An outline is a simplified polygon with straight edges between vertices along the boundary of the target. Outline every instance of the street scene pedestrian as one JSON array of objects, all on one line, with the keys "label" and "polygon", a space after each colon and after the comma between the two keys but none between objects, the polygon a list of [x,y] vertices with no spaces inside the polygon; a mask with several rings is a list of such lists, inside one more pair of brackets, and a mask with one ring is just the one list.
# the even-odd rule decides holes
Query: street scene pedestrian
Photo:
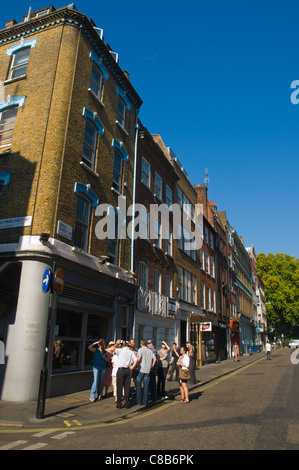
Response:
[{"label": "street scene pedestrian", "polygon": [[267,360],[271,360],[271,353],[272,347],[270,341],[269,343],[269,339],[266,344],[266,348]]},{"label": "street scene pedestrian", "polygon": [[131,372],[137,365],[137,358],[133,351],[129,350],[129,345],[127,344],[120,349],[116,349],[115,353],[118,357],[118,368],[116,377],[117,391],[117,408],[122,408],[122,390],[124,387],[125,408],[129,408],[129,396],[130,392]]},{"label": "street scene pedestrian", "polygon": [[151,350],[154,355],[156,359],[156,362],[152,368],[150,372],[150,377],[149,390],[151,399],[154,403],[157,399],[157,384],[158,364],[159,356],[154,346],[154,341],[152,340],[148,340],[147,343],[147,347]]},{"label": "street scene pedestrian", "polygon": [[101,339],[88,347],[88,349],[94,353],[93,360],[93,383],[91,388],[90,397],[90,401],[93,402],[97,399],[101,400],[102,396],[103,381],[109,359],[107,357],[105,347],[105,340]]},{"label": "street scene pedestrian", "polygon": [[190,358],[187,353],[188,350],[186,346],[182,346],[180,350],[181,355],[180,356],[178,361],[177,364],[180,368],[179,375],[179,379],[181,398],[181,403],[189,403],[189,395],[187,385],[187,381],[189,380],[190,376],[189,372]]},{"label": "street scene pedestrian", "polygon": [[103,397],[107,398],[108,396],[109,388],[112,384],[112,371],[113,367],[112,360],[114,354],[115,348],[116,347],[114,342],[109,342],[109,343],[106,349],[106,356],[108,360],[107,362],[107,366],[103,380],[103,386],[104,392]]},{"label": "street scene pedestrian", "polygon": [[158,371],[157,392],[157,398],[165,397],[166,396],[165,389],[165,382],[168,370],[169,364],[169,354],[170,349],[168,345],[164,340],[161,344],[161,348],[158,352],[159,357],[158,364]]},{"label": "street scene pedestrian", "polygon": [[236,342],[233,346],[232,350],[232,354],[235,362],[239,361],[238,360],[239,348],[237,343]]},{"label": "street scene pedestrian", "polygon": [[171,355],[171,359],[170,366],[171,364],[168,381],[172,381],[174,375],[175,373],[175,378],[174,380],[178,381],[178,369],[177,362],[179,358],[180,355],[179,350],[177,346],[177,343],[173,343],[172,348]]},{"label": "street scene pedestrian", "polygon": [[[137,404],[146,406],[148,403],[149,383],[150,379],[150,373],[152,369],[155,365],[157,360],[152,351],[147,346],[146,340],[142,339],[140,343],[140,347],[137,353],[137,359],[139,367],[136,380]],[[143,385],[143,395],[142,392],[142,383]]]}]

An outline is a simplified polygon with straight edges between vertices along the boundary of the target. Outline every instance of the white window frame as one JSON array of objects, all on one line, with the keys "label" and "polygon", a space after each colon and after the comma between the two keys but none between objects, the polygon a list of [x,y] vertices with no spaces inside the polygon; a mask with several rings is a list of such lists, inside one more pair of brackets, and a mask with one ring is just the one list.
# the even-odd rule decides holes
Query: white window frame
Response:
[{"label": "white window frame", "polygon": [[209,311],[211,311],[211,289],[209,285],[207,285],[206,288],[207,289],[206,296],[207,302],[207,306],[206,310]]},{"label": "white window frame", "polygon": [[161,221],[157,218],[155,218],[154,221],[154,245],[159,248],[161,248]]},{"label": "white window frame", "polygon": [[208,252],[205,252],[205,269],[208,274],[210,274],[210,256]]},{"label": "white window frame", "polygon": [[[117,122],[122,126],[120,127],[125,128],[126,107],[126,106],[125,102],[120,95],[119,97],[118,95],[117,113]],[[119,108],[121,107],[122,109]]]},{"label": "white window frame", "polygon": [[211,264],[211,268],[210,273],[213,278],[215,278],[215,262],[214,257],[211,256],[210,258]]},{"label": "white window frame", "polygon": [[[91,210],[91,204],[89,200],[85,197],[83,195],[79,194],[78,196],[77,194],[77,210],[76,215],[75,232],[74,243],[76,240],[76,233],[77,233],[76,229],[77,225],[81,227],[81,231],[83,227],[84,232],[83,236],[81,240],[80,246],[76,245],[75,246],[80,249],[81,249],[86,252],[88,251],[89,241],[90,226]],[[78,217],[79,201],[79,200],[83,200],[86,205],[87,214],[86,215],[86,221],[83,220]]]},{"label": "white window frame", "polygon": [[165,296],[171,298],[172,298],[172,291],[173,283],[172,278],[168,275],[166,275],[165,280]]},{"label": "white window frame", "polygon": [[146,187],[150,189],[150,182],[151,166],[147,160],[143,157],[142,156],[141,175],[141,181]]},{"label": "white window frame", "polygon": [[[92,63],[92,69],[90,83],[90,89],[91,91],[98,99],[100,102],[102,99],[103,79],[103,74],[99,67],[94,63]],[[95,80],[93,76],[93,71],[95,70],[99,75],[100,76],[98,81]]]},{"label": "white window frame", "polygon": [[171,256],[172,256],[172,231],[171,231],[168,226],[166,229],[165,250],[165,253]]},{"label": "white window frame", "polygon": [[[14,107],[7,108],[0,112],[0,149],[3,148],[7,148],[11,146],[17,117],[18,110],[18,106],[14,106]],[[11,111],[15,111],[15,115],[13,119],[9,122],[11,123],[5,125],[5,128],[3,122],[3,117],[5,117],[5,114],[11,112]],[[1,138],[3,135],[5,139],[5,135],[8,135],[8,141],[4,140],[6,142],[1,144]]]},{"label": "white window frame", "polygon": [[168,185],[166,183],[166,187],[165,200],[166,204],[169,208],[172,204],[172,191]]},{"label": "white window frame", "polygon": [[205,285],[203,281],[201,283],[201,305],[202,309],[204,309],[205,311],[206,298]]},{"label": "white window frame", "polygon": [[[113,172],[113,176],[112,187],[117,191],[120,193],[121,193],[122,188],[122,184],[123,164],[123,159],[119,152],[115,151],[114,155]],[[115,168],[115,166],[116,158],[120,160],[120,170]]]},{"label": "white window frame", "polygon": [[161,278],[162,278],[160,270],[154,269],[153,274],[153,291],[159,294],[161,294]]},{"label": "white window frame", "polygon": [[[31,47],[27,45],[27,47],[19,49],[12,54],[12,58],[9,71],[8,80],[11,80],[23,77],[27,76],[26,75],[27,68],[29,61]],[[15,65],[17,58],[23,54],[25,53],[23,52],[28,52],[27,57],[26,55],[26,60],[19,64]],[[14,76],[14,73],[19,70],[25,68],[24,73],[19,74],[21,75]]]},{"label": "white window frame", "polygon": [[156,171],[155,174],[155,181],[154,190],[154,194],[161,202],[162,200],[162,179],[158,173]]},{"label": "white window frame", "polygon": [[138,279],[139,287],[141,287],[144,289],[148,290],[148,268],[147,264],[141,261],[140,261],[138,265]]},{"label": "white window frame", "polygon": [[[98,134],[96,129],[89,120],[86,120],[85,126],[83,147],[82,158],[83,161],[90,169],[94,170],[95,166],[95,159],[97,144],[97,136]],[[93,131],[93,140],[92,144],[91,144],[85,140],[86,136],[86,132],[88,127]],[[85,155],[84,154],[84,148],[87,148],[89,152],[90,158]]]}]

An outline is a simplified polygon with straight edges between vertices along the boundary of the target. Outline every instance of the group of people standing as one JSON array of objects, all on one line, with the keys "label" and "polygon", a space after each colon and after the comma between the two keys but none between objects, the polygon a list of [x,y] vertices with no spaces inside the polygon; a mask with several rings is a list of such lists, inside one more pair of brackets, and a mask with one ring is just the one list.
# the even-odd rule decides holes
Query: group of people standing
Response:
[{"label": "group of people standing", "polygon": [[170,363],[172,365],[169,377],[171,381],[175,372],[175,380],[179,380],[181,396],[181,403],[189,403],[187,382],[190,377],[188,371],[192,354],[192,347],[183,346],[178,350],[177,344],[173,343],[170,359],[170,348],[165,341],[161,341],[161,348],[157,351],[154,346],[154,340],[141,340],[139,349],[135,349],[135,339],[127,341],[110,342],[105,349],[105,340],[100,340],[90,345],[88,349],[94,353],[93,364],[93,382],[90,395],[90,401],[94,402],[96,398],[100,400],[108,395],[109,386],[113,385],[113,394],[117,408],[122,408],[122,400],[124,396],[124,407],[129,409],[129,400],[131,379],[133,379],[136,387],[136,399],[138,405],[147,405],[150,398],[154,403],[158,398],[166,397],[165,382]]}]

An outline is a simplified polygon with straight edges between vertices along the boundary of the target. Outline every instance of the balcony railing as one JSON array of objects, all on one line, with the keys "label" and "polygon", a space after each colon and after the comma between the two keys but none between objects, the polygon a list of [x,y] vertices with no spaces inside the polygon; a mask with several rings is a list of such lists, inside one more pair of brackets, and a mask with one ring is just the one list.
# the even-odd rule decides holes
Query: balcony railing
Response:
[{"label": "balcony railing", "polygon": [[163,316],[164,317],[175,317],[176,305],[175,300],[168,297],[152,291],[139,287],[138,292],[137,307],[139,311],[146,312],[150,314]]}]

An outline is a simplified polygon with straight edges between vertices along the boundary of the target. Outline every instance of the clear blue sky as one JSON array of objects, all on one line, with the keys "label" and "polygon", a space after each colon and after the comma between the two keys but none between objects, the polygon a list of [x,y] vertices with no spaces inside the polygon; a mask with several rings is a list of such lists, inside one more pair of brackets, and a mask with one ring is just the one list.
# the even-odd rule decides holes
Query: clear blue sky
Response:
[{"label": "clear blue sky", "polygon": [[[295,0],[205,0],[187,0],[183,1],[153,0],[106,1],[78,0],[74,3],[79,11],[92,18],[98,26],[104,29],[104,39],[119,55],[119,66],[130,73],[132,83],[144,102],[140,114],[141,120],[150,132],[160,134],[167,146],[171,147],[187,171],[192,184],[203,183],[207,167],[210,179],[208,197],[216,202],[218,210],[226,210],[229,222],[244,239],[246,246],[254,244],[257,253],[284,252],[299,258],[298,238],[299,106],[291,103],[291,82],[299,79],[299,3]],[[2,29],[5,22],[13,18],[19,22],[30,6],[33,10],[49,5],[49,1],[17,0],[1,5]],[[52,4],[57,8],[67,5],[67,1],[55,0]]]}]

